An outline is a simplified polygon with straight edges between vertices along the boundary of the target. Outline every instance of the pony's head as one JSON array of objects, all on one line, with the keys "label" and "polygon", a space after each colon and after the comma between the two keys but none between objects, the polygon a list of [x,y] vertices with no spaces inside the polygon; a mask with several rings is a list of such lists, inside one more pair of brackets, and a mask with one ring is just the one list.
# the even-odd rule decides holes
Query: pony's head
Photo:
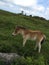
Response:
[{"label": "pony's head", "polygon": [[20,30],[20,28],[21,27],[17,26],[12,34],[14,36],[18,34]]}]

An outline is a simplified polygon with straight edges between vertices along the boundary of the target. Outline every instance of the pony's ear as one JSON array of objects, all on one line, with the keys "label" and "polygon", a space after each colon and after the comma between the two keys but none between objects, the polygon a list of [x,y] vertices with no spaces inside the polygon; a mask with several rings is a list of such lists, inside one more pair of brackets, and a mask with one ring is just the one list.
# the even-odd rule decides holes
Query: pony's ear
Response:
[{"label": "pony's ear", "polygon": [[16,26],[16,28],[19,28],[21,26]]},{"label": "pony's ear", "polygon": [[15,30],[17,28],[20,28],[20,26],[15,26]]},{"label": "pony's ear", "polygon": [[16,24],[15,29],[19,27],[19,25],[18,27]]},{"label": "pony's ear", "polygon": [[16,24],[15,28],[18,27]]},{"label": "pony's ear", "polygon": [[16,27],[21,27],[18,25],[16,25]]}]

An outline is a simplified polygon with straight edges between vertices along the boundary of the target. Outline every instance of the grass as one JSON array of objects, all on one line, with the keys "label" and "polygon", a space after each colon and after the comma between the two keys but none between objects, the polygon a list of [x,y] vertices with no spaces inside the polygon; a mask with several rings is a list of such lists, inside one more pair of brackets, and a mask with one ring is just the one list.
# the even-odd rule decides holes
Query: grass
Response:
[{"label": "grass", "polygon": [[[44,58],[43,65],[49,65],[49,20],[43,19],[45,18],[35,17],[37,16],[32,17],[20,14],[15,14],[1,10],[0,11],[0,52],[4,52],[8,53],[12,52],[15,53],[13,52],[17,53],[22,56],[28,58],[26,57],[30,58],[31,62],[33,57],[34,60],[33,63],[35,65],[39,64],[37,65],[41,65],[37,62],[41,61],[41,63]],[[42,49],[40,54],[36,51],[38,50],[34,51],[35,41],[28,40],[26,43],[27,43],[24,48],[22,47],[23,39],[21,35],[18,35],[14,37],[13,35],[12,37],[12,33],[14,30],[15,26],[17,26],[17,25],[25,27],[32,30],[41,30],[46,36],[46,40],[42,45]],[[24,59],[26,60],[26,64],[28,62],[29,63],[28,59]]]}]

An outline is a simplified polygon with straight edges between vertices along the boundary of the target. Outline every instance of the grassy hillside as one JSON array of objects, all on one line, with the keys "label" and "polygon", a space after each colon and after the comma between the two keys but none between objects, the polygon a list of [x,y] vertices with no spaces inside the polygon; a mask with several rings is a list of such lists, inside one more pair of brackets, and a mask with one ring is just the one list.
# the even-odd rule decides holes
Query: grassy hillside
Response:
[{"label": "grassy hillside", "polygon": [[[15,63],[15,64],[16,65],[19,65],[19,64],[24,65],[49,65],[49,21],[43,18],[35,16],[33,17],[20,14],[15,14],[8,12],[0,10],[0,52],[9,52],[7,53],[11,52],[15,52],[24,57],[25,58],[18,59]],[[12,37],[12,33],[14,30],[15,26],[19,25],[32,30],[41,30],[46,36],[46,40],[42,45],[41,53],[40,54],[36,51],[38,50],[34,51],[35,41],[28,40],[26,43],[27,43],[24,48],[22,47],[23,39],[21,35],[18,35],[14,37],[13,35]],[[19,63],[17,64],[16,63],[16,62]]]}]

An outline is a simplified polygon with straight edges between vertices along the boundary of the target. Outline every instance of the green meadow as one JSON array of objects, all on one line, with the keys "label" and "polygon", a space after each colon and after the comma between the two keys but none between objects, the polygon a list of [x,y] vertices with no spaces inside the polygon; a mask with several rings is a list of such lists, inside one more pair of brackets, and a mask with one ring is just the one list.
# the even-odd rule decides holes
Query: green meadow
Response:
[{"label": "green meadow", "polygon": [[[35,16],[32,17],[32,16],[23,15],[22,13],[17,14],[8,12],[6,11],[0,10],[0,52],[5,53],[16,53],[21,56],[22,56],[22,58],[16,59],[13,61],[11,65],[21,65],[19,64],[24,65],[49,65],[49,20],[47,20],[41,17]],[[13,32],[16,26],[22,26],[29,29],[34,30],[39,30],[43,32],[46,36],[46,40],[45,41],[42,45],[41,53],[38,53],[38,50],[35,51],[34,48],[36,42],[35,41],[27,40],[25,47],[24,48],[22,42],[23,44],[23,39],[21,35],[20,34],[16,36],[12,36],[12,32]],[[5,64],[0,60],[0,65],[2,64],[3,65]]]}]

